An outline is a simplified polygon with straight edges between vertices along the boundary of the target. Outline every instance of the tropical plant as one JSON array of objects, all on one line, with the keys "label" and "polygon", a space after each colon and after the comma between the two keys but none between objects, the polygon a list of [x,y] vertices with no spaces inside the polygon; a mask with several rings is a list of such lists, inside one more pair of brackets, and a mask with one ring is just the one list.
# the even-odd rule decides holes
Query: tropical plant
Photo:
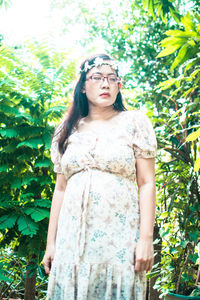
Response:
[{"label": "tropical plant", "polygon": [[[197,140],[199,133],[199,115],[200,108],[199,97],[200,71],[199,67],[200,63],[199,53],[200,29],[199,21],[200,19],[198,15],[193,16],[188,13],[181,19],[184,29],[167,31],[166,34],[171,37],[162,40],[161,44],[164,48],[157,57],[162,57],[173,53],[178,50],[176,57],[171,66],[171,71],[178,67],[178,76],[169,79],[159,84],[158,88],[165,92],[166,101],[174,103],[174,112],[166,109],[159,114],[160,134],[159,138],[162,149],[169,153],[165,162],[160,161],[159,166],[159,174],[158,178],[160,188],[159,199],[161,206],[157,220],[160,225],[160,232],[162,239],[162,255],[160,273],[156,286],[164,295],[171,291],[186,295],[190,293],[194,287],[196,281],[198,268],[197,261],[199,255],[195,252],[195,248],[199,240],[200,221],[200,194],[198,174],[198,169],[200,149],[200,145]],[[185,143],[193,140],[193,144]]]},{"label": "tropical plant", "polygon": [[174,19],[178,21],[180,17],[180,15],[176,7],[177,4],[175,0],[143,0],[143,4],[146,8],[147,6],[148,12],[154,17],[152,18],[156,19],[156,14],[162,18],[166,23],[167,20],[167,16],[170,14]]},{"label": "tropical plant", "polygon": [[0,93],[1,97],[0,104],[1,136],[0,143],[0,187],[1,191],[0,206],[0,227],[1,231],[0,240],[2,248],[7,248],[17,255],[26,259],[26,274],[24,299],[35,299],[35,288],[36,272],[42,259],[45,244],[51,198],[55,179],[52,170],[49,151],[51,142],[51,137],[57,121],[66,109],[68,101],[67,95],[71,88],[69,84],[73,81],[74,63],[69,60],[66,54],[50,50],[47,44],[27,43],[26,47],[14,49],[2,44],[0,48]]}]

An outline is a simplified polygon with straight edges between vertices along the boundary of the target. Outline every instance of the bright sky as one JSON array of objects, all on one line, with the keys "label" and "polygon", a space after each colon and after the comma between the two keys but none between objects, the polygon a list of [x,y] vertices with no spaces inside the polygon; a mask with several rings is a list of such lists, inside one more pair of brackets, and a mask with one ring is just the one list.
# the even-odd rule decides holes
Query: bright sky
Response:
[{"label": "bright sky", "polygon": [[[38,41],[43,40],[51,41],[58,48],[64,48],[64,50],[73,49],[75,58],[80,52],[81,48],[77,45],[77,41],[87,36],[87,32],[86,27],[82,24],[78,23],[68,26],[69,31],[63,34],[62,30],[64,25],[63,21],[67,15],[72,19],[77,16],[77,8],[71,2],[66,9],[58,9],[56,8],[52,10],[50,4],[51,0],[13,0],[11,7],[6,10],[2,8],[0,10],[0,33],[4,36],[6,43],[13,45],[19,45],[29,39],[34,39]],[[96,50],[100,52],[104,50],[103,42],[98,37],[95,42]],[[94,0],[92,1],[87,1],[94,4],[100,1]]]}]

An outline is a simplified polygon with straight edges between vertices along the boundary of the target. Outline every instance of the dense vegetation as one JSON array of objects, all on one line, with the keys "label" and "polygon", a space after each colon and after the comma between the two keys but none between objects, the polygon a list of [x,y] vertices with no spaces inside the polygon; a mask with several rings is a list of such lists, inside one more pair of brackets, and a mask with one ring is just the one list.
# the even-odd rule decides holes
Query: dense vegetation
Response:
[{"label": "dense vegetation", "polygon": [[[163,295],[170,291],[174,291],[186,294],[191,292],[198,279],[198,260],[197,245],[199,241],[200,215],[200,191],[199,187],[200,145],[199,141],[200,133],[200,93],[199,89],[200,77],[200,17],[198,0],[190,1],[184,5],[184,1],[136,1],[126,0],[118,14],[109,7],[101,14],[80,4],[83,20],[89,29],[88,39],[80,42],[84,45],[96,38],[96,31],[104,39],[108,52],[122,62],[126,67],[123,91],[127,108],[146,108],[149,116],[154,123],[159,145],[156,174],[157,178],[157,209],[155,246],[159,245],[158,259],[149,277],[156,276],[155,288]],[[25,286],[25,299],[45,299],[46,277],[40,264],[44,249],[50,203],[54,181],[49,151],[51,135],[55,126],[69,103],[71,88],[75,72],[74,62],[64,53],[58,53],[44,44],[30,43],[20,48],[7,47],[2,41],[0,49],[0,111],[1,121],[0,160],[0,179],[1,190],[0,207],[1,251],[0,292],[2,296],[13,295],[23,296]],[[188,14],[186,4],[191,8]],[[65,6],[64,2],[61,9]]]}]

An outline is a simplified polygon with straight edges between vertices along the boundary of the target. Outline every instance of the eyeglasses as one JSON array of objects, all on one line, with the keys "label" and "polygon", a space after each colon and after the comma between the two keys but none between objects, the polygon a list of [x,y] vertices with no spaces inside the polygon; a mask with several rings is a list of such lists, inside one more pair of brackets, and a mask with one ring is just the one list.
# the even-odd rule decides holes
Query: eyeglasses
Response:
[{"label": "eyeglasses", "polygon": [[100,83],[104,81],[106,77],[106,80],[107,78],[109,84],[113,85],[121,82],[121,78],[111,74],[107,76],[103,76],[102,74],[93,74],[87,78],[86,77],[86,81],[89,80],[90,80],[94,83]]}]

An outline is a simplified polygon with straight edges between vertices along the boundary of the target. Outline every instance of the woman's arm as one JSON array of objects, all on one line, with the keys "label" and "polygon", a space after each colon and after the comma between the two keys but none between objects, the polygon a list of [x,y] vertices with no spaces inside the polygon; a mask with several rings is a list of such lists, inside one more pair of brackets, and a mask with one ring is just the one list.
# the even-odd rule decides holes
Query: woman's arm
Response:
[{"label": "woman's arm", "polygon": [[56,182],[52,201],[50,214],[48,230],[47,238],[47,242],[45,254],[42,263],[43,261],[44,269],[45,267],[45,271],[48,275],[50,272],[51,266],[54,256],[55,249],[55,245],[57,229],[58,219],[61,207],[63,202],[65,189],[66,189],[67,182],[63,174],[57,174]]},{"label": "woman's arm", "polygon": [[148,271],[152,268],[153,262],[153,231],[155,216],[156,195],[155,182],[155,159],[153,158],[143,159],[145,158],[137,158],[136,161],[136,169],[137,183],[139,190],[139,196],[140,218],[140,226],[139,239],[136,247],[135,258],[135,271]]}]

